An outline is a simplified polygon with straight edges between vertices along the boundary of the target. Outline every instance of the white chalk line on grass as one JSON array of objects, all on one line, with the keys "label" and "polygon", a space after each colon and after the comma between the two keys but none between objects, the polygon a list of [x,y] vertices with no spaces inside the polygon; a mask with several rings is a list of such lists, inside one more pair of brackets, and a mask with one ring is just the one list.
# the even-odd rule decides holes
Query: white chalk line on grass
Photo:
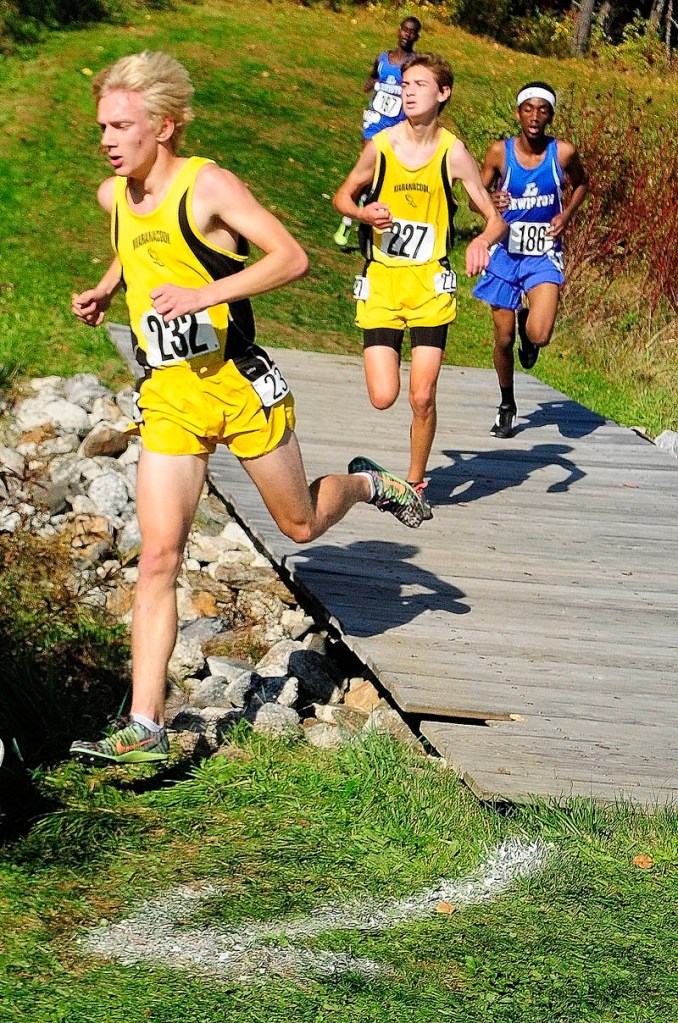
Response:
[{"label": "white chalk line on grass", "polygon": [[549,851],[543,843],[511,839],[496,847],[471,877],[443,880],[433,887],[405,899],[352,901],[342,906],[324,905],[304,916],[222,930],[212,926],[190,929],[185,926],[204,900],[225,894],[222,888],[210,885],[197,888],[185,886],[143,903],[134,914],[118,923],[104,925],[87,931],[79,940],[80,946],[89,953],[117,960],[127,965],[146,963],[250,982],[272,975],[294,978],[354,971],[369,977],[384,971],[384,967],[372,960],[345,953],[315,951],[290,944],[296,940],[306,939],[339,930],[380,931],[434,915],[441,901],[458,908],[487,901],[505,894],[517,880],[539,873],[546,861]]}]

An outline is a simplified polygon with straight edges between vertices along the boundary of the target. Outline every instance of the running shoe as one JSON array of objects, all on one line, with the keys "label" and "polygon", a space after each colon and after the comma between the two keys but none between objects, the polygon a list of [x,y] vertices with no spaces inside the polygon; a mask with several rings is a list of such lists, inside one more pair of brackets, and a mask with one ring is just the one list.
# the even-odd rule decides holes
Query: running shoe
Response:
[{"label": "running shoe", "polygon": [[507,439],[513,437],[515,430],[515,422],[517,410],[515,405],[505,404],[501,404],[498,408],[496,419],[490,431],[492,436],[502,439]]},{"label": "running shoe", "polygon": [[164,727],[158,732],[152,732],[140,723],[129,720],[117,723],[123,725],[98,742],[74,741],[70,748],[70,754],[76,758],[125,764],[160,761],[167,759],[169,752],[169,745],[166,731]]},{"label": "running shoe", "polygon": [[519,338],[518,353],[520,364],[525,369],[531,369],[536,363],[539,353],[539,347],[531,341],[527,335],[526,328],[526,323],[529,312],[528,308],[522,307],[517,314],[517,325]]},{"label": "running shoe", "polygon": [[348,472],[352,474],[361,472],[368,474],[373,482],[375,494],[369,502],[383,512],[391,512],[397,519],[410,528],[418,528],[426,517],[423,502],[416,490],[405,481],[391,474],[367,457],[355,457],[348,466]]},{"label": "running shoe", "polygon": [[428,479],[417,483],[407,481],[419,496],[424,511],[423,520],[427,521],[433,518],[433,511],[431,506],[426,497],[424,492],[428,486]]},{"label": "running shoe", "polygon": [[346,225],[343,220],[333,237],[334,243],[340,247],[345,247],[349,241],[352,228],[352,224]]}]

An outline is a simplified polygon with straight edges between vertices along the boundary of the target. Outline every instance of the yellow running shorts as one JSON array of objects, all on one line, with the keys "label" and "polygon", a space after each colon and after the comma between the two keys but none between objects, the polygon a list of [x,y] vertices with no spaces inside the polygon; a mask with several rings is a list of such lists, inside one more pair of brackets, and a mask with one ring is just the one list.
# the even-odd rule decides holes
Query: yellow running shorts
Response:
[{"label": "yellow running shorts", "polygon": [[427,326],[432,327],[450,323],[456,318],[456,295],[448,292],[437,293],[435,279],[445,269],[439,261],[403,266],[391,267],[374,261],[369,264],[367,271],[369,294],[365,300],[357,300],[356,324],[363,330],[384,327],[403,330],[410,327]]},{"label": "yellow running shorts", "polygon": [[218,443],[226,444],[236,457],[243,459],[258,457],[275,449],[281,441],[286,430],[295,427],[294,399],[279,371],[269,359],[277,374],[278,392],[285,391],[284,395],[266,408],[263,401],[273,401],[276,391],[269,388],[263,400],[251,382],[237,368],[231,359],[215,369],[204,365],[193,368],[185,362],[154,370],[151,376],[142,381],[139,391],[138,406],[142,419],[138,426],[145,447],[154,452],[173,455],[213,453]]}]

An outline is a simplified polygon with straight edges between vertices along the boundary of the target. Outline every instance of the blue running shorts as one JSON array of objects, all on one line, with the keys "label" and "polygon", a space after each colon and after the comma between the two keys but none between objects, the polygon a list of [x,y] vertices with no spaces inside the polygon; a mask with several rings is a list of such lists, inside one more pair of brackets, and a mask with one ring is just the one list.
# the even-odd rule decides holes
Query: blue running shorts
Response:
[{"label": "blue running shorts", "polygon": [[527,256],[509,253],[502,245],[496,245],[492,251],[488,268],[482,274],[472,291],[473,296],[491,305],[510,310],[520,309],[522,302],[522,295],[542,283],[553,283],[561,287],[565,280],[562,270],[562,254],[558,252],[537,256]]}]

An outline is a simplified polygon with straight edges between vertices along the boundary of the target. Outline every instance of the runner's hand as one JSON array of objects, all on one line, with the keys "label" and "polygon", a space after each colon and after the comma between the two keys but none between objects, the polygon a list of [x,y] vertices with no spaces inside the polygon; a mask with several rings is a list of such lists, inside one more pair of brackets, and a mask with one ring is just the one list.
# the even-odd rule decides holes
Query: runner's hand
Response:
[{"label": "runner's hand", "polygon": [[153,290],[150,294],[154,309],[161,315],[166,323],[178,317],[201,311],[206,307],[202,299],[202,289],[185,288],[170,284],[164,284]]},{"label": "runner's hand", "polygon": [[551,221],[547,233],[548,236],[555,239],[561,237],[565,230],[568,222],[562,213],[556,215]]},{"label": "runner's hand", "polygon": [[390,209],[386,204],[379,202],[373,202],[363,208],[361,220],[382,231],[386,230],[392,226],[393,220]]},{"label": "runner's hand", "polygon": [[471,241],[466,250],[466,272],[468,276],[475,276],[483,270],[487,268],[490,259],[488,245],[480,238],[476,238]]},{"label": "runner's hand", "polygon": [[491,198],[494,205],[498,212],[502,213],[509,208],[510,202],[510,196],[507,190],[498,190],[491,193]]},{"label": "runner's hand", "polygon": [[72,311],[84,324],[94,327],[99,326],[103,321],[111,300],[111,294],[100,295],[95,288],[79,294],[72,294]]}]

